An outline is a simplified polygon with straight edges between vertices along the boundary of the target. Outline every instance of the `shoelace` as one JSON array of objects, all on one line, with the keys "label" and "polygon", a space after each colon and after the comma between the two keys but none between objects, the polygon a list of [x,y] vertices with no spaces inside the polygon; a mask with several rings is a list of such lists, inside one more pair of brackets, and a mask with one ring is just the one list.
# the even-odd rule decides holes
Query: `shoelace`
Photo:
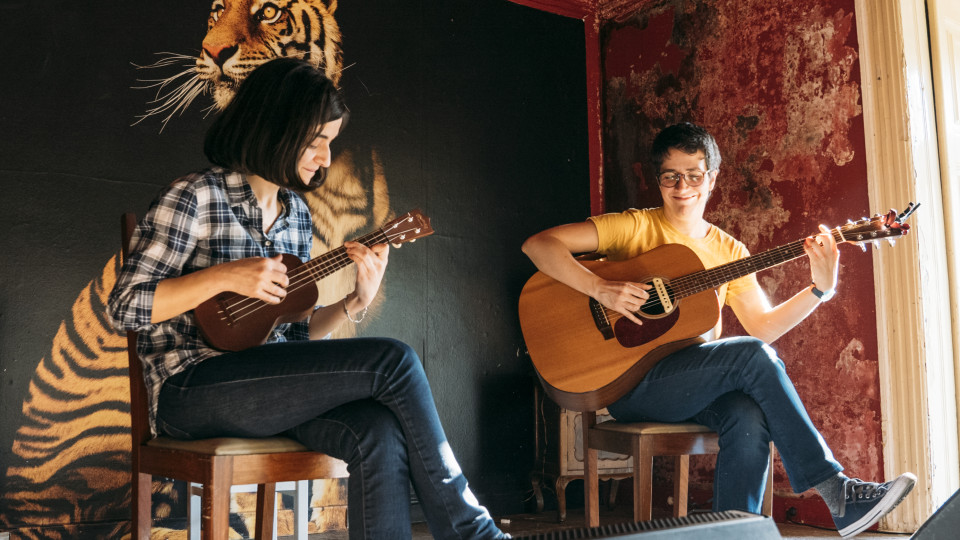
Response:
[{"label": "shoelace", "polygon": [[854,501],[859,500],[878,498],[883,496],[889,488],[889,482],[881,484],[870,482],[865,482],[857,478],[845,480],[843,490],[845,495],[845,499]]}]

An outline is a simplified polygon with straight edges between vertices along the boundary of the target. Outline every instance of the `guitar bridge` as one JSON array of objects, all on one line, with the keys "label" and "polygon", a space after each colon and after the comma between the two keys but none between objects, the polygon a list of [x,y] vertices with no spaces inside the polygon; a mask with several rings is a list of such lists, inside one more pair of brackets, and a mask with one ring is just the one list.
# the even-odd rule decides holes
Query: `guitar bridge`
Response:
[{"label": "guitar bridge", "polygon": [[613,328],[607,316],[605,308],[596,300],[592,298],[589,298],[590,311],[597,328],[603,336],[605,340],[613,339],[615,337]]}]

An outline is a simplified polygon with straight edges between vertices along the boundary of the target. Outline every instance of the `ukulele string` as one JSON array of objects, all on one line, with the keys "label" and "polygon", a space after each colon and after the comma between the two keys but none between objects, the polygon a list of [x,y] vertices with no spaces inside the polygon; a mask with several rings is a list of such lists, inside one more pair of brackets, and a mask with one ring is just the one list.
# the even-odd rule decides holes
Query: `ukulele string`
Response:
[{"label": "ukulele string", "polygon": [[[292,293],[325,277],[331,273],[352,263],[345,248],[341,246],[312,261],[306,263],[294,269],[288,275],[292,278],[287,288],[288,293]],[[259,299],[238,294],[234,294],[226,300],[224,307],[219,313],[227,312],[220,320],[226,320],[232,318],[235,322],[252,314],[269,304]],[[402,240],[409,232],[417,232],[419,228],[412,228],[395,232],[389,234],[382,230],[376,231],[354,241],[369,245],[382,243],[381,236],[387,243],[391,243],[398,238]],[[413,221],[408,218],[402,221]],[[240,300],[230,302],[236,298]]]},{"label": "ukulele string", "polygon": [[[287,293],[293,293],[307,286],[312,285],[318,279],[325,277],[334,271],[349,265],[352,261],[346,254],[346,250],[342,247],[328,253],[329,257],[325,257],[323,262],[317,269],[312,265],[306,268],[302,265],[291,272],[292,279],[286,289]],[[229,316],[222,318],[227,319],[231,314],[234,321],[242,319],[271,304],[259,299],[236,294],[241,299],[228,306],[224,306]]]}]

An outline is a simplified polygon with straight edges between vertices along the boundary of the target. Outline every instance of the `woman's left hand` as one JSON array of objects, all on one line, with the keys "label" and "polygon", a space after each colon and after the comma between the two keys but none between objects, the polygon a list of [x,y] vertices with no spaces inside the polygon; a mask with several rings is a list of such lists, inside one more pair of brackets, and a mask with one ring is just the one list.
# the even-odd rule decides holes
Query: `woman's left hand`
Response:
[{"label": "woman's left hand", "polygon": [[838,278],[838,271],[839,249],[831,231],[825,225],[820,225],[820,234],[807,238],[804,242],[804,250],[810,260],[812,279],[817,288],[825,292],[836,289]]},{"label": "woman's left hand", "polygon": [[348,256],[357,265],[357,275],[354,295],[358,304],[357,309],[362,309],[368,306],[372,302],[378,291],[388,262],[389,244],[379,244],[369,247],[357,242],[344,242],[344,247]]}]

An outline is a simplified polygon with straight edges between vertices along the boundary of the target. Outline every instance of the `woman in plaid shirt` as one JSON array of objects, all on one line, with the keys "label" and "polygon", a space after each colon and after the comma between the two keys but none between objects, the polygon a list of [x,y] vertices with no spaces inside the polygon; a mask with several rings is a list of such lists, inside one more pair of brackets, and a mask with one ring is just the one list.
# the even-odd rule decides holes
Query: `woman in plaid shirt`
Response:
[{"label": "woman in plaid shirt", "polygon": [[288,278],[279,254],[289,253],[307,261],[313,237],[309,210],[299,194],[321,186],[331,159],[330,144],[338,135],[349,113],[333,84],[318,69],[302,61],[282,57],[259,66],[243,81],[230,105],[217,118],[206,135],[204,151],[215,167],[180,178],[161,192],[133,233],[133,246],[108,301],[109,315],[118,329],[138,331],[153,432],[186,440],[224,436],[261,437],[283,434],[347,462],[350,538],[410,538],[409,483],[413,483],[435,538],[506,538],[471,492],[446,439],[422,365],[415,351],[403,342],[383,338],[323,339],[345,321],[359,322],[378,290],[388,261],[388,246],[347,242],[344,249],[357,267],[356,289],[336,304],[318,308],[304,321],[277,325],[265,344],[238,352],[217,351],[204,342],[192,312],[200,303],[226,290],[277,305],[285,296]]}]

